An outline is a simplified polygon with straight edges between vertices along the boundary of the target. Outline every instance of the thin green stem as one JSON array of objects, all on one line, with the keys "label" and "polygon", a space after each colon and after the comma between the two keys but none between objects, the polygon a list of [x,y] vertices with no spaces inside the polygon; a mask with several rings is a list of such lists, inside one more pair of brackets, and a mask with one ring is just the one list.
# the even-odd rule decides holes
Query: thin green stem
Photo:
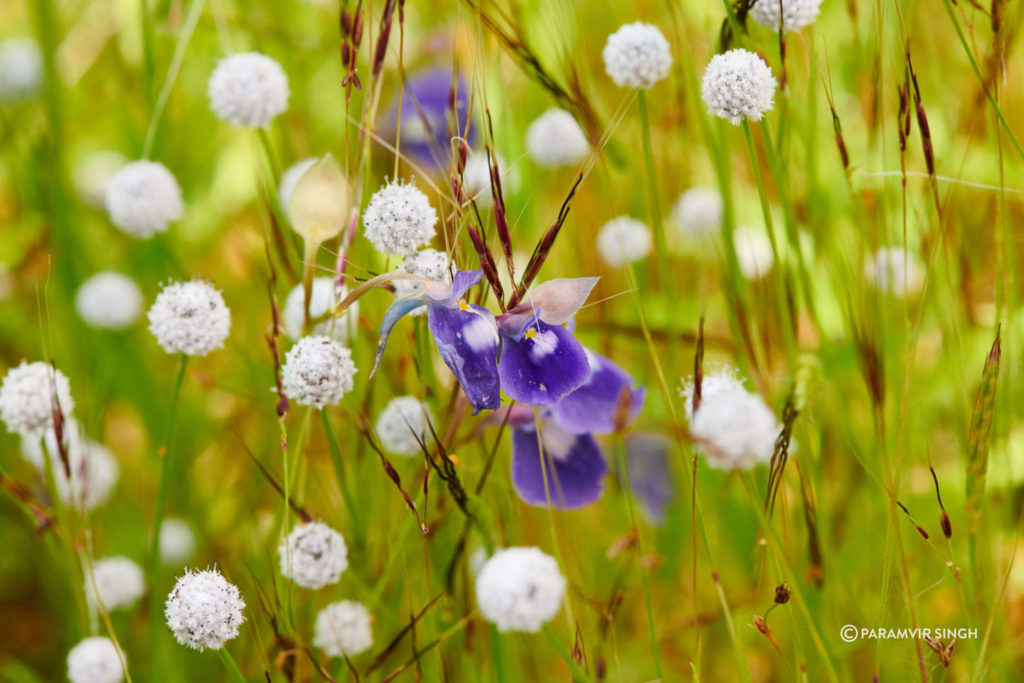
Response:
[{"label": "thin green stem", "polygon": [[661,288],[671,291],[672,287],[664,229],[659,203],[651,137],[649,117],[646,95],[645,91],[639,90],[637,95],[640,117],[644,159],[649,196],[649,208],[655,242],[656,258]]},{"label": "thin green stem", "polygon": [[362,547],[365,542],[363,526],[360,519],[358,509],[350,489],[350,485],[338,442],[330,423],[326,410],[320,410],[321,418],[344,502],[351,518],[353,535],[354,535],[356,547]]},{"label": "thin green stem", "polygon": [[225,667],[231,675],[233,679],[241,683],[246,683],[246,679],[237,663],[226,647],[222,647],[217,651]]}]

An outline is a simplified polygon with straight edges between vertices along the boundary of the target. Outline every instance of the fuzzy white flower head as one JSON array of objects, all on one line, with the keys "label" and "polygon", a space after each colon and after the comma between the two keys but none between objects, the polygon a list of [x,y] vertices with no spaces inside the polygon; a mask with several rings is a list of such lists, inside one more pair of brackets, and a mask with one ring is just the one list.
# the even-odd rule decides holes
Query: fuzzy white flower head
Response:
[{"label": "fuzzy white flower head", "polygon": [[[729,365],[719,366],[712,366],[711,371],[703,376],[701,384],[701,403],[707,400],[713,400],[720,394],[734,390],[743,390],[743,380],[735,367]],[[695,383],[692,376],[684,380],[679,392],[684,401],[684,406],[688,420],[693,420],[693,398],[695,390]]]},{"label": "fuzzy white flower head", "polygon": [[698,238],[720,231],[723,213],[723,205],[721,196],[717,190],[703,187],[693,187],[683,192],[679,197],[673,207],[672,214],[672,221],[684,236],[691,238]]},{"label": "fuzzy white flower head", "polygon": [[370,613],[364,605],[350,601],[340,601],[328,605],[318,613],[315,623],[313,644],[331,657],[354,656],[369,649],[373,643]]},{"label": "fuzzy white flower head", "polygon": [[[423,277],[440,282],[451,283],[453,266],[449,265],[449,259],[444,252],[428,248],[407,256],[399,266],[398,271]],[[422,285],[415,281],[402,279],[391,282],[395,289],[396,298],[408,296],[418,292],[422,289]],[[426,305],[415,308],[407,315],[418,316],[426,313]]]},{"label": "fuzzy white flower head", "polygon": [[105,150],[93,152],[86,155],[77,162],[73,170],[72,179],[76,191],[83,201],[96,208],[105,208],[106,187],[111,179],[129,161],[121,152]]},{"label": "fuzzy white flower head", "polygon": [[706,68],[702,84],[702,97],[711,114],[727,120],[736,126],[744,119],[759,121],[764,113],[772,109],[774,93],[777,83],[768,65],[755,53],[737,48],[714,56]]},{"label": "fuzzy white flower head", "polygon": [[637,89],[648,89],[668,75],[673,59],[671,55],[669,43],[659,29],[655,26],[641,22],[624,25],[608,37],[602,55],[607,73],[618,86]]},{"label": "fuzzy white flower head", "polygon": [[762,278],[770,272],[774,264],[774,255],[770,239],[765,232],[749,227],[739,227],[734,232],[733,239],[740,270],[742,275],[749,280],[756,280]]},{"label": "fuzzy white flower head", "polygon": [[750,14],[758,24],[773,30],[778,31],[781,11],[783,28],[784,32],[796,32],[815,22],[819,14],[822,0],[756,0],[750,10]]},{"label": "fuzzy white flower head", "polygon": [[38,91],[43,77],[43,66],[42,55],[36,42],[25,38],[10,38],[0,43],[0,102],[13,101],[30,97]]},{"label": "fuzzy white flower head", "polygon": [[105,195],[105,203],[111,222],[122,231],[135,237],[144,238],[166,231],[171,223],[181,218],[184,208],[181,189],[173,174],[163,165],[157,162],[142,160],[125,164],[107,181]]},{"label": "fuzzy white flower head", "polygon": [[270,57],[257,52],[231,54],[219,61],[208,82],[208,93],[211,109],[220,120],[238,126],[265,127],[277,116],[287,109],[289,94],[288,80],[279,63]]},{"label": "fuzzy white flower head", "polygon": [[553,108],[546,111],[529,125],[526,132],[526,146],[529,155],[538,165],[549,168],[556,168],[576,165],[582,162],[590,152],[590,145],[584,132],[571,113],[563,109]]},{"label": "fuzzy white flower head", "polygon": [[[63,430],[71,475],[70,485],[63,463],[60,459],[60,450],[53,428],[46,430],[44,438],[24,436],[22,442],[22,454],[41,474],[45,472],[47,453],[50,458],[58,494],[62,501],[69,502],[90,511],[109,499],[118,481],[120,470],[117,460],[104,445],[85,439],[75,419],[67,418]],[[46,450],[42,450],[44,441]]]},{"label": "fuzzy white flower head", "polygon": [[392,181],[377,191],[371,198],[362,216],[366,238],[383,254],[406,256],[428,244],[434,236],[438,215],[426,196],[412,182],[404,183]]},{"label": "fuzzy white flower head", "polygon": [[322,522],[309,522],[295,527],[278,549],[280,561],[281,575],[292,579],[301,587],[315,590],[327,585],[337,583],[341,574],[348,566],[347,547],[341,534]]},{"label": "fuzzy white flower head", "polygon": [[513,547],[496,551],[484,564],[476,579],[476,597],[482,617],[496,625],[499,631],[515,631],[536,632],[556,615],[561,605],[566,588],[566,580],[561,574],[556,560],[535,547]]},{"label": "fuzzy white flower head", "polygon": [[63,415],[67,417],[72,414],[74,405],[67,376],[43,362],[24,362],[9,370],[0,385],[0,416],[9,431],[24,436],[40,436],[53,425],[53,390],[56,389],[56,397]]},{"label": "fuzzy white flower head", "polygon": [[[490,164],[487,153],[483,151],[471,151],[467,157],[462,177],[467,197],[472,198],[480,209],[490,209],[493,205],[493,198],[491,189]],[[496,158],[499,170],[504,170],[506,166],[503,158],[499,154]]]},{"label": "fuzzy white flower head", "polygon": [[357,370],[351,358],[351,351],[326,336],[309,336],[299,339],[287,353],[282,371],[282,384],[286,396],[301,405],[310,405],[320,409],[328,405],[337,404],[346,393],[352,390]]},{"label": "fuzzy white flower head", "polygon": [[237,587],[227,581],[218,570],[192,571],[187,569],[185,574],[178,579],[165,604],[166,622],[179,644],[201,651],[208,649],[221,649],[226,642],[236,637],[244,620],[243,612],[245,605]]},{"label": "fuzzy white flower head", "polygon": [[768,464],[773,454],[775,441],[779,434],[781,427],[774,414],[761,397],[740,387],[724,389],[702,401],[691,421],[691,434],[708,456],[709,465],[721,469],[749,469],[759,464]]},{"label": "fuzzy white flower head", "polygon": [[222,348],[230,330],[231,322],[230,313],[220,292],[208,283],[200,280],[174,282],[164,287],[147,313],[150,332],[155,336],[158,343],[167,353],[183,353],[190,356],[204,356],[214,350]]},{"label": "fuzzy white flower head", "polygon": [[76,310],[81,318],[90,325],[97,328],[116,330],[122,329],[134,323],[141,313],[143,302],[143,295],[137,284],[129,277],[117,272],[103,271],[92,276],[79,287],[75,299]]},{"label": "fuzzy white flower head", "polygon": [[650,228],[642,222],[629,216],[620,216],[609,221],[602,226],[597,237],[597,249],[605,262],[614,267],[621,267],[644,259],[650,254],[653,244]]},{"label": "fuzzy white flower head", "polygon": [[278,192],[279,204],[287,216],[289,204],[292,193],[301,177],[320,159],[316,157],[311,157],[296,162],[283,172],[278,187]]},{"label": "fuzzy white flower head", "polygon": [[123,679],[123,669],[120,655],[113,641],[106,637],[95,636],[84,639],[68,652],[67,659],[67,675],[70,683],[120,683]]},{"label": "fuzzy white flower head", "polygon": [[[317,318],[325,314],[348,294],[348,289],[343,285],[336,288],[332,277],[319,277],[313,279],[310,301],[310,318]],[[297,339],[302,336],[304,320],[304,311],[305,295],[303,286],[300,282],[289,293],[285,301],[281,316],[281,320],[285,333],[292,339]],[[314,326],[313,335],[329,335],[335,340],[343,343],[348,340],[350,323],[354,328],[354,321],[358,320],[359,305],[357,300],[350,305],[342,316],[333,320],[326,320]]]},{"label": "fuzzy white flower head", "polygon": [[195,536],[189,524],[184,519],[169,517],[163,520],[160,530],[159,545],[160,558],[165,564],[170,565],[180,564],[188,560],[194,554],[196,547]]},{"label": "fuzzy white flower head", "polygon": [[115,556],[102,559],[95,562],[92,569],[92,580],[87,576],[85,580],[85,593],[91,604],[97,604],[97,597],[107,611],[131,608],[143,595],[146,589],[143,571],[136,562],[126,557]]},{"label": "fuzzy white flower head", "polygon": [[404,456],[413,456],[421,453],[420,443],[430,444],[425,416],[426,406],[413,396],[403,396],[392,399],[378,416],[375,426],[375,430],[384,449],[391,453]]},{"label": "fuzzy white flower head", "polygon": [[865,265],[865,276],[877,289],[901,297],[916,293],[922,285],[924,275],[922,266],[913,254],[908,254],[901,246],[881,247]]}]

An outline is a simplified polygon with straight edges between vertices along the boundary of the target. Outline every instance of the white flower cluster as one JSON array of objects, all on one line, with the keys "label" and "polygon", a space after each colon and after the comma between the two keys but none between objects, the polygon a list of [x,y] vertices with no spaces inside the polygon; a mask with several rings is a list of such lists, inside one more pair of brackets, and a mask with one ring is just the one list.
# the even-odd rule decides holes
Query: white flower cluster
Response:
[{"label": "white flower cluster", "polygon": [[33,96],[39,89],[43,74],[43,61],[39,47],[34,41],[24,38],[10,38],[0,43],[0,102],[14,101]]},{"label": "white flower cluster", "polygon": [[64,417],[72,415],[74,405],[67,376],[43,362],[24,362],[9,370],[0,385],[0,416],[9,431],[24,437],[39,437],[53,426],[53,389]]},{"label": "white flower cluster", "polygon": [[757,23],[767,28],[778,31],[780,21],[780,11],[782,16],[782,26],[784,33],[796,32],[815,22],[819,14],[822,0],[756,0],[750,10],[750,14]]},{"label": "white flower cluster", "polygon": [[78,289],[75,299],[76,310],[81,318],[92,327],[103,329],[120,330],[134,323],[141,313],[143,302],[143,295],[137,284],[128,276],[112,271],[102,271],[90,277]]},{"label": "white flower cluster", "polygon": [[299,161],[295,163],[283,172],[278,187],[278,193],[279,203],[283,212],[287,217],[288,213],[289,202],[293,191],[301,178],[319,159],[315,157],[311,157]]},{"label": "white flower cluster", "polygon": [[196,548],[195,536],[189,524],[184,519],[169,517],[163,520],[160,530],[159,543],[159,550],[161,561],[168,565],[180,564],[191,558]]},{"label": "white flower cluster", "polygon": [[168,353],[183,353],[190,356],[204,356],[214,350],[222,348],[230,330],[231,320],[229,311],[220,292],[207,282],[194,280],[186,282],[174,282],[164,287],[148,311],[149,329],[161,347]]},{"label": "white flower cluster", "polygon": [[327,585],[337,583],[341,574],[348,566],[347,547],[341,534],[322,522],[309,522],[295,527],[278,549],[280,561],[281,575],[292,579],[301,587],[315,590]]},{"label": "white flower cluster", "polygon": [[370,648],[373,642],[370,613],[364,605],[350,601],[340,601],[328,605],[319,612],[315,620],[313,644],[331,657],[354,656]]},{"label": "white flower cluster", "polygon": [[[349,293],[345,286],[336,287],[333,277],[316,277],[312,283],[310,302],[310,318],[317,318],[327,313],[342,299]],[[303,332],[305,295],[303,286],[301,282],[288,293],[281,314],[281,321],[285,334],[292,339],[299,339]],[[342,316],[333,320],[325,320],[315,325],[312,334],[328,336],[341,343],[347,342],[349,334],[349,328],[358,318],[359,305],[357,300],[350,305]]]},{"label": "white flower cluster", "polygon": [[599,252],[605,262],[614,267],[621,267],[645,259],[650,253],[653,246],[652,235],[649,227],[637,219],[627,216],[620,216],[609,221],[603,225],[598,234],[596,246]]},{"label": "white flower cluster", "polygon": [[755,53],[737,48],[714,56],[706,68],[702,83],[702,97],[711,114],[727,120],[737,126],[743,119],[759,121],[764,113],[772,109],[776,81],[768,65]]},{"label": "white flower cluster", "polygon": [[764,231],[749,227],[740,227],[735,229],[733,239],[739,266],[742,275],[749,280],[756,280],[762,278],[770,272],[774,264],[774,255],[770,239]]},{"label": "white flower cluster", "polygon": [[379,415],[375,425],[375,430],[384,449],[391,453],[404,456],[413,456],[421,453],[421,442],[429,446],[432,442],[427,435],[427,425],[424,415],[427,410],[427,406],[412,396],[394,397]]},{"label": "white flower cluster", "polygon": [[188,570],[178,579],[165,604],[165,615],[168,626],[179,644],[201,651],[208,649],[221,649],[225,643],[238,635],[240,626],[244,619],[243,612],[245,604],[236,586],[230,583],[216,570],[195,571]]},{"label": "white flower cluster", "polygon": [[[451,283],[453,267],[449,263],[448,257],[444,252],[428,248],[419,251],[405,258],[398,268],[400,272],[416,275],[440,282]],[[395,296],[399,298],[417,293],[422,289],[422,285],[415,281],[402,279],[392,281],[395,291]],[[426,313],[426,305],[417,308],[410,312],[410,315],[417,316]]]},{"label": "white flower cluster", "polygon": [[648,89],[667,76],[673,61],[668,41],[657,27],[643,22],[637,22],[624,25],[609,36],[602,54],[606,72],[618,86],[637,89]]},{"label": "white flower cluster", "polygon": [[366,238],[383,254],[405,256],[428,244],[434,236],[438,216],[428,199],[412,182],[404,183],[392,181],[377,191],[371,198],[362,216]]},{"label": "white flower cluster", "polygon": [[286,110],[290,93],[287,78],[279,63],[270,57],[257,52],[232,54],[219,61],[208,82],[208,93],[211,109],[219,119],[232,125],[259,128],[267,126],[274,118]]},{"label": "white flower cluster", "polygon": [[584,132],[571,113],[563,109],[551,108],[546,111],[529,125],[526,132],[526,145],[528,154],[538,165],[549,168],[557,168],[576,165],[582,162],[590,152],[590,145]]},{"label": "white flower cluster", "polygon": [[326,336],[308,336],[302,338],[287,352],[282,372],[282,383],[285,394],[300,405],[309,405],[320,408],[338,403],[345,394],[352,390],[357,370],[351,358],[351,351]]},{"label": "white flower cluster", "polygon": [[897,246],[881,247],[865,265],[865,275],[868,281],[881,291],[890,293],[897,297],[903,297],[916,293],[922,285],[924,277],[924,272],[920,263],[914,255]]},{"label": "white flower cluster", "polygon": [[[25,436],[22,440],[22,451],[24,458],[41,473],[45,473],[45,459],[48,452],[58,493],[62,501],[69,501],[87,510],[91,510],[108,500],[116,485],[120,470],[117,460],[105,446],[87,439],[83,436],[77,423],[72,417],[64,422],[63,430],[71,475],[70,484],[64,467],[59,455],[59,446],[53,429],[47,429],[44,439],[39,436]],[[44,453],[43,442],[46,449]]]},{"label": "white flower cluster", "polygon": [[170,223],[180,219],[184,210],[181,188],[173,174],[161,163],[142,160],[125,164],[107,180],[105,192],[105,203],[111,222],[125,233],[140,238],[147,238],[167,230]]},{"label": "white flower cluster", "polygon": [[[705,374],[701,383],[701,401],[712,400],[717,396],[735,390],[743,390],[743,381],[737,369],[730,365],[719,366],[715,365],[710,367],[710,371]],[[695,382],[692,377],[685,380],[679,392],[685,403],[685,409],[688,421],[693,419],[693,398],[695,391]]]},{"label": "white flower cluster", "polygon": [[112,640],[106,637],[97,636],[85,638],[69,651],[66,662],[67,666],[67,675],[70,683],[120,683],[123,679],[123,668],[118,649]]},{"label": "white flower cluster", "polygon": [[693,187],[682,193],[674,204],[671,216],[673,222],[683,236],[694,239],[715,233],[720,230],[723,216],[723,205],[721,196],[717,190],[703,187]]},{"label": "white flower cluster", "polygon": [[484,564],[476,578],[476,595],[479,608],[483,617],[496,625],[499,631],[515,631],[536,632],[556,615],[561,606],[566,588],[566,580],[561,574],[556,560],[535,547],[513,547],[496,551]]},{"label": "white flower cluster", "polygon": [[96,561],[92,568],[92,578],[85,576],[85,593],[91,604],[101,603],[106,610],[117,610],[130,608],[144,595],[146,586],[143,572],[137,563],[127,557],[115,556]]}]

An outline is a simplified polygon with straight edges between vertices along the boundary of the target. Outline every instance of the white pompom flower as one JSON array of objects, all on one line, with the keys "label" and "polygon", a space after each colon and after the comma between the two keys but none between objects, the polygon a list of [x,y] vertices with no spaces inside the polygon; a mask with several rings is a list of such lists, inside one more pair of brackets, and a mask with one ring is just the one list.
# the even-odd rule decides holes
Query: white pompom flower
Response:
[{"label": "white pompom flower", "polygon": [[671,216],[673,224],[677,227],[682,235],[691,239],[695,239],[718,232],[721,227],[723,212],[723,204],[721,196],[717,190],[703,187],[694,187],[687,190],[680,195],[673,207]]},{"label": "white pompom flower", "polygon": [[127,327],[136,321],[141,313],[143,304],[143,295],[137,284],[128,276],[112,271],[102,271],[92,276],[81,285],[76,293],[75,302],[77,312],[85,322],[95,328],[117,330]]},{"label": "white pompom flower", "polygon": [[56,400],[63,415],[68,418],[73,412],[74,404],[70,391],[70,385],[66,376],[46,363],[24,361],[19,365],[7,371],[0,388],[0,416],[9,431],[24,437],[41,437],[44,432],[53,427],[54,389]]},{"label": "white pompom flower", "polygon": [[648,89],[667,76],[673,62],[668,41],[657,27],[643,22],[636,22],[622,26],[609,36],[602,53],[606,72],[618,86],[636,89]]},{"label": "white pompom flower", "polygon": [[39,90],[43,76],[43,64],[42,55],[38,45],[35,41],[25,38],[9,38],[0,43],[0,102],[16,101],[30,97]]},{"label": "white pompom flower", "polygon": [[214,350],[222,348],[230,331],[231,321],[230,313],[220,292],[209,283],[199,280],[170,283],[163,288],[148,312],[149,330],[155,337],[159,345],[168,353],[181,353],[191,356],[204,356]]},{"label": "white pompom flower", "polygon": [[413,456],[422,452],[420,443],[427,444],[431,443],[427,435],[428,429],[425,414],[428,408],[414,396],[394,397],[379,414],[375,426],[375,430],[384,449],[393,454],[405,456]]},{"label": "white pompom flower", "polygon": [[87,576],[85,580],[85,593],[91,604],[102,604],[108,611],[113,610],[130,609],[145,593],[146,588],[143,570],[137,563],[127,557],[116,556],[97,560],[92,567],[92,577]]},{"label": "white pompom flower", "polygon": [[86,510],[92,510],[108,500],[116,486],[120,471],[119,464],[108,448],[84,437],[76,421],[68,417],[63,426],[68,463],[71,474],[70,483],[59,455],[60,451],[53,428],[46,430],[45,437],[22,437],[22,455],[41,474],[45,474],[47,453],[50,459],[58,494],[62,501],[69,502]]},{"label": "white pompom flower", "polygon": [[718,469],[735,470],[747,470],[757,465],[770,463],[781,427],[773,412],[759,395],[747,391],[740,386],[725,386],[703,399],[691,420],[690,432],[707,456],[709,465]]},{"label": "white pompom flower", "polygon": [[341,534],[322,522],[311,522],[296,526],[278,548],[281,574],[293,580],[301,587],[315,590],[338,582],[341,574],[348,566],[347,547]]},{"label": "white pompom flower", "polygon": [[321,409],[326,406],[337,404],[354,386],[354,377],[357,371],[351,356],[351,351],[326,336],[309,336],[301,338],[287,353],[282,371],[282,384],[286,396],[301,405],[309,405]]},{"label": "white pompom flower", "polygon": [[749,227],[740,227],[735,229],[733,239],[739,266],[742,275],[749,280],[756,280],[765,276],[772,270],[774,263],[774,255],[770,238],[764,231]]},{"label": "white pompom flower", "polygon": [[389,255],[406,256],[427,245],[434,236],[438,216],[427,196],[411,182],[407,183],[392,181],[377,191],[371,198],[362,216],[365,236],[379,252]]},{"label": "white pompom flower", "polygon": [[590,146],[585,133],[571,113],[563,109],[551,108],[546,111],[529,125],[526,132],[526,145],[528,154],[538,165],[549,168],[558,168],[580,164],[590,152]]},{"label": "white pompom flower", "polygon": [[779,30],[780,12],[782,16],[782,26],[784,33],[796,32],[815,22],[819,14],[822,0],[756,0],[750,10],[750,14],[757,23],[775,31]]},{"label": "white pompom flower", "polygon": [[[722,366],[712,366],[709,372],[703,376],[701,384],[701,404],[707,400],[712,400],[717,396],[723,393],[734,390],[743,390],[743,380],[735,367],[728,365]],[[684,406],[688,420],[693,420],[693,398],[695,391],[695,382],[692,376],[683,381],[679,393],[684,402]]]},{"label": "white pompom flower", "polygon": [[738,48],[714,56],[706,68],[702,83],[702,97],[711,114],[729,121],[738,126],[742,120],[759,121],[765,112],[772,110],[774,94],[777,84],[769,66],[755,53]]},{"label": "white pompom flower", "polygon": [[237,587],[227,581],[218,570],[192,571],[187,569],[185,574],[178,579],[165,604],[165,615],[168,626],[179,644],[201,651],[208,649],[220,650],[227,641],[237,637],[240,625],[244,622],[243,612],[245,605]]},{"label": "white pompom flower", "polygon": [[286,216],[287,214],[291,195],[297,184],[302,177],[319,159],[318,157],[311,157],[299,161],[295,163],[283,172],[278,187],[278,192],[279,204]]},{"label": "white pompom flower", "polygon": [[160,560],[167,565],[180,565],[192,557],[196,549],[196,539],[191,527],[184,519],[169,517],[163,520],[160,530],[159,545]]},{"label": "white pompom flower", "polygon": [[[310,319],[317,318],[327,313],[340,301],[348,295],[348,290],[344,285],[336,286],[333,277],[319,277],[313,279],[310,300]],[[300,282],[289,293],[285,300],[281,315],[281,321],[284,331],[290,339],[301,338],[305,317],[304,313],[305,295],[303,286]],[[346,342],[349,336],[349,328],[358,318],[359,304],[357,300],[349,306],[341,317],[320,322],[313,327],[312,334],[328,336],[341,343]]]},{"label": "white pompom flower", "polygon": [[[399,266],[397,271],[423,277],[440,282],[450,284],[453,276],[453,267],[449,262],[447,254],[441,251],[427,248],[405,257]],[[395,297],[399,298],[415,294],[422,290],[422,285],[416,281],[403,279],[396,279],[392,283],[395,289]],[[420,316],[426,313],[426,305],[421,305],[411,311],[407,315]]]},{"label": "white pompom flower", "polygon": [[289,94],[288,80],[279,63],[270,57],[257,52],[232,54],[219,61],[208,82],[208,93],[211,109],[219,119],[232,125],[262,128],[287,109]]},{"label": "white pompom flower", "polygon": [[566,580],[562,575],[555,559],[535,547],[513,547],[496,551],[485,563],[476,578],[476,596],[481,615],[503,632],[508,631],[536,632],[556,615],[561,606],[566,588]]},{"label": "white pompom flower", "polygon": [[184,210],[181,188],[173,174],[161,163],[143,160],[124,164],[106,183],[105,203],[111,222],[124,233],[140,238],[147,238],[166,231],[171,223],[180,219]]},{"label": "white pompom flower", "polygon": [[621,267],[645,259],[650,253],[653,246],[651,230],[646,224],[634,218],[627,216],[620,216],[609,221],[602,226],[597,237],[597,249],[605,262],[614,267]]},{"label": "white pompom flower", "polygon": [[360,603],[351,601],[340,601],[328,605],[319,612],[315,620],[313,644],[331,657],[354,656],[367,650],[373,645],[372,626],[372,618],[366,607]]},{"label": "white pompom flower", "polygon": [[124,680],[124,671],[120,653],[113,641],[106,637],[97,636],[85,638],[69,651],[66,661],[67,667],[67,675],[70,683],[119,683]]},{"label": "white pompom flower", "polygon": [[923,283],[924,273],[921,264],[914,255],[897,246],[879,248],[874,255],[865,265],[865,276],[870,283],[880,291],[886,292],[898,297],[903,297],[914,294],[918,291]]}]

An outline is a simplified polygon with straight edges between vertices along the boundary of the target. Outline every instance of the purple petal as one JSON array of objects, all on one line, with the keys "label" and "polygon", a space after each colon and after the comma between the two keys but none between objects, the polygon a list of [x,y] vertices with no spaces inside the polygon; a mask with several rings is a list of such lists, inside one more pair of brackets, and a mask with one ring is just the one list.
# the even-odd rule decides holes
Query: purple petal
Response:
[{"label": "purple petal", "polygon": [[409,312],[425,303],[425,298],[421,296],[410,296],[396,299],[388,309],[382,321],[374,365],[369,377],[372,377],[376,371],[384,352],[391,330],[396,323]]},{"label": "purple petal", "polygon": [[598,281],[599,277],[585,277],[583,278],[561,278],[550,280],[538,286],[528,294],[525,301],[510,311],[510,313],[528,313],[536,311],[541,320],[547,323],[560,325],[568,322],[583,305]]},{"label": "purple petal", "polygon": [[645,510],[653,522],[659,523],[663,520],[665,509],[674,495],[668,461],[668,453],[672,444],[666,437],[650,434],[630,434],[625,441],[627,464],[632,490],[642,503]]},{"label": "purple petal", "polygon": [[[421,163],[440,168],[447,165],[451,152],[449,129],[449,102],[452,95],[453,78],[451,68],[435,68],[415,74],[405,80],[401,101],[402,134],[401,139],[401,150]],[[457,87],[456,107],[458,123],[456,130],[458,135],[464,135],[469,114],[469,90],[460,76],[456,81]],[[382,127],[384,134],[393,140],[398,124],[398,108],[396,102],[391,108]],[[472,147],[475,143],[476,134],[475,127],[469,126],[467,143]]]},{"label": "purple petal", "polygon": [[428,303],[428,326],[444,361],[451,370],[476,411],[497,408],[500,404],[500,385],[496,366],[499,341],[496,324],[492,314],[484,308],[476,305],[449,306],[435,303]]},{"label": "purple petal", "polygon": [[463,297],[466,291],[477,284],[482,280],[483,274],[482,270],[477,270],[459,271],[454,275],[451,287],[451,303]]},{"label": "purple petal", "polygon": [[[511,471],[513,484],[519,496],[530,505],[547,506],[549,500],[552,507],[559,509],[577,508],[595,502],[603,494],[603,481],[608,468],[597,443],[590,434],[572,435],[548,423],[541,430],[544,453],[544,466],[542,470],[537,432],[529,429],[513,429],[513,453]],[[547,489],[545,489],[545,475],[547,480]]]},{"label": "purple petal", "polygon": [[502,388],[509,397],[521,403],[546,404],[557,402],[582,385],[590,374],[590,366],[584,349],[568,330],[560,326],[554,326],[538,321],[535,326],[529,328],[520,341],[505,337],[498,369]]},{"label": "purple petal", "polygon": [[561,428],[576,434],[589,433],[609,433],[622,429],[633,421],[641,408],[645,394],[643,387],[635,387],[634,379],[610,360],[588,350],[587,354],[592,370],[590,376],[582,386],[551,406],[553,418]]}]

